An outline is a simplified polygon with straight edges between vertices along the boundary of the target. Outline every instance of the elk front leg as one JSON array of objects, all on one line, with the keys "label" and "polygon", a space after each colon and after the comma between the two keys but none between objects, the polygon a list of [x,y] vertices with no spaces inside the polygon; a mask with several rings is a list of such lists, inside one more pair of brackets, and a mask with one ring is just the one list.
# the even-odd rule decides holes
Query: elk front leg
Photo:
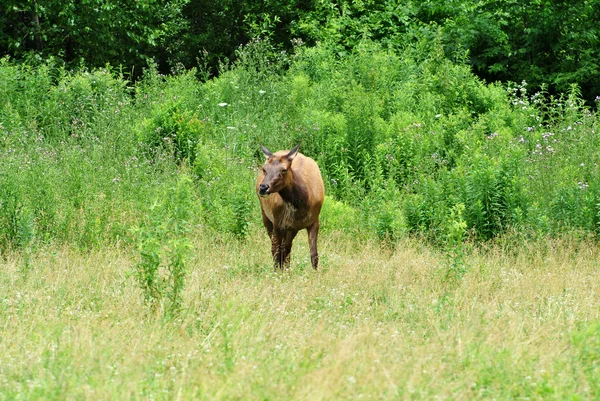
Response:
[{"label": "elk front leg", "polygon": [[290,258],[293,240],[297,234],[297,231],[286,231],[283,237],[282,248],[282,264],[283,268],[288,268],[290,263]]},{"label": "elk front leg", "polygon": [[262,209],[261,210],[262,216],[262,220],[265,227],[267,231],[269,238],[272,238],[273,234],[274,226],[273,224],[266,215]]},{"label": "elk front leg", "polygon": [[317,270],[319,259],[317,247],[317,240],[319,228],[319,221],[314,223],[314,224],[307,228],[308,234],[310,251],[311,257],[312,267]]},{"label": "elk front leg", "polygon": [[281,246],[283,239],[281,233],[277,231],[273,231],[271,235],[272,248],[271,248],[275,269],[282,269],[282,246]]},{"label": "elk front leg", "polygon": [[272,237],[272,251],[274,264],[276,269],[278,268],[282,270],[289,267],[291,250],[292,246],[293,239],[294,239],[298,231],[284,231],[274,230]]}]

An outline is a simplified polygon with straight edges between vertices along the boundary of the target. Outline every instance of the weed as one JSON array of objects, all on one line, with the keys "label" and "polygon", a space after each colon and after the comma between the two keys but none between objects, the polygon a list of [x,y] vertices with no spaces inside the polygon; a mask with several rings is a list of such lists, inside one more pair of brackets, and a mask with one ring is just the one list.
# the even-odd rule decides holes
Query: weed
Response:
[{"label": "weed", "polygon": [[464,220],[475,241],[488,241],[515,229],[533,235],[554,235],[572,231],[599,232],[598,184],[600,145],[596,115],[585,107],[576,88],[561,97],[542,92],[528,97],[526,83],[504,87],[482,83],[467,68],[444,58],[439,37],[432,31],[432,43],[419,42],[403,50],[387,49],[366,40],[344,54],[328,43],[298,50],[294,57],[277,53],[268,39],[256,40],[239,50],[238,62],[223,69],[219,77],[200,83],[194,70],[163,76],[152,64],[134,85],[110,67],[72,72],[48,62],[36,68],[2,59],[0,66],[0,146],[0,177],[5,188],[0,190],[0,247],[18,247],[17,207],[34,234],[33,241],[77,243],[81,247],[91,248],[122,241],[128,228],[139,225],[153,198],[173,185],[180,168],[190,168],[195,179],[194,192],[200,203],[203,222],[217,232],[246,239],[253,223],[259,224],[253,186],[256,165],[260,162],[259,142],[267,142],[282,150],[303,139],[302,151],[317,160],[326,183],[326,192],[337,201],[360,212],[358,226],[384,241],[397,241],[405,228],[411,233],[442,243],[455,204],[464,203]]},{"label": "weed", "polygon": [[450,217],[446,223],[446,240],[445,247],[446,271],[443,279],[452,282],[456,282],[461,280],[468,269],[465,259],[466,254],[464,241],[467,229],[467,224],[463,217],[465,210],[465,205],[461,203],[454,205],[450,212]]},{"label": "weed", "polygon": [[[142,225],[134,230],[139,256],[139,261],[134,268],[134,274],[144,293],[145,300],[152,310],[157,311],[160,307],[164,307],[164,314],[170,316],[176,315],[182,309],[182,292],[185,286],[186,268],[187,260],[190,248],[189,234],[192,209],[191,179],[182,173],[176,186],[165,193],[163,198],[157,200],[150,210],[147,218]],[[163,301],[167,301],[166,307]]]}]

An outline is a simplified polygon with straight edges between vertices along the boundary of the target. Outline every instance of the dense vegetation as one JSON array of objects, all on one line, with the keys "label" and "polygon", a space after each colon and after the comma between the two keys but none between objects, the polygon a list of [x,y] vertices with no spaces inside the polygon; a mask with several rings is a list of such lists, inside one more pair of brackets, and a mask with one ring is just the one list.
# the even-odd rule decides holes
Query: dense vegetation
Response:
[{"label": "dense vegetation", "polygon": [[[146,1],[130,2],[9,0],[0,25],[0,119],[0,399],[400,399],[595,399],[600,393],[597,379],[600,369],[598,265],[600,222],[600,128],[597,113],[599,1],[397,1]],[[305,238],[296,239],[290,272],[274,274],[254,188],[256,170],[264,160],[259,143],[277,151],[297,145],[321,166],[327,195],[321,216],[321,271],[312,273]]]},{"label": "dense vegetation", "polygon": [[[524,83],[508,87],[484,84],[464,66],[445,59],[441,46],[427,44],[395,53],[367,40],[345,57],[336,56],[336,49],[325,44],[299,49],[284,61],[288,67],[269,62],[269,45],[255,40],[239,52],[238,61],[213,80],[201,84],[192,71],[164,77],[151,67],[134,86],[110,68],[72,72],[48,63],[35,68],[3,60],[0,69],[2,88],[0,179],[0,248],[22,248],[31,242],[64,241],[86,247],[100,243],[126,241],[131,230],[164,190],[174,186],[180,174],[192,176],[196,223],[242,238],[255,220],[257,205],[252,191],[254,168],[260,163],[259,142],[281,149],[302,141],[302,151],[314,157],[322,167],[330,199],[331,227],[363,230],[393,240],[407,233],[421,234],[440,242],[455,234],[465,239],[487,240],[513,230],[527,237],[567,232],[596,235],[600,229],[600,200],[598,124],[595,114],[584,106],[577,88],[557,98],[541,91],[529,96]],[[450,234],[459,225],[461,233]]]},{"label": "dense vegetation", "polygon": [[38,62],[50,57],[62,60],[70,67],[78,67],[82,62],[89,67],[104,67],[106,63],[116,66],[122,65],[125,72],[136,78],[153,59],[163,74],[175,69],[208,66],[211,74],[217,74],[220,61],[236,59],[235,50],[255,37],[268,39],[273,56],[280,51],[293,51],[293,43],[301,40],[311,45],[324,40],[334,43],[339,54],[351,51],[364,39],[373,40],[393,49],[401,49],[424,38],[441,41],[446,56],[453,60],[465,60],[480,77],[489,81],[518,82],[526,81],[535,92],[546,84],[553,93],[568,91],[571,84],[578,84],[586,100],[593,101],[600,90],[598,79],[600,72],[600,0],[555,1],[541,0],[525,2],[513,0],[498,1],[478,0],[469,2],[438,0],[416,1],[412,0],[358,1],[338,0],[314,1],[280,0],[258,1],[171,0],[115,1],[109,3],[99,0],[84,1],[74,0],[25,1],[7,0],[0,19],[0,54],[8,54],[17,59]]}]

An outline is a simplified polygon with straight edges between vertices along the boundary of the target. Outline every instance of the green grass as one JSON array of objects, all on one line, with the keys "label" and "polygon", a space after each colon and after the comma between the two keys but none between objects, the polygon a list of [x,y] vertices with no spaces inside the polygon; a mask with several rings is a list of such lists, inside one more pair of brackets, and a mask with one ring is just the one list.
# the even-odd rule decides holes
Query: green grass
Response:
[{"label": "green grass", "polygon": [[470,269],[459,283],[444,281],[444,256],[415,241],[402,241],[393,251],[334,232],[321,237],[322,269],[316,273],[311,270],[306,238],[299,236],[293,250],[291,269],[283,274],[272,271],[266,234],[254,231],[246,243],[222,240],[198,231],[193,240],[193,254],[188,266],[188,281],[183,295],[185,307],[179,318],[168,320],[151,313],[131,272],[136,255],[114,247],[85,253],[65,247],[47,247],[36,252],[26,264],[23,256],[13,253],[1,265],[0,400],[53,399],[284,399],[593,399],[599,397],[597,379],[599,366],[598,325],[600,321],[599,248],[589,243],[579,248],[565,241],[524,244],[512,257],[495,247],[466,257]]},{"label": "green grass", "polygon": [[[527,94],[525,83],[508,88],[482,83],[464,66],[450,62],[437,53],[417,48],[396,52],[366,42],[344,57],[325,44],[301,50],[286,60],[288,70],[269,63],[258,46],[241,49],[240,61],[206,83],[199,82],[192,71],[165,77],[150,68],[134,86],[110,69],[71,72],[49,64],[34,68],[0,59],[0,264],[0,400],[27,399],[563,399],[600,399],[598,246],[600,228],[599,131],[596,113],[584,107],[576,90],[555,98],[546,93]],[[302,140],[302,152],[318,161],[327,187],[320,236],[321,270],[312,272],[305,233],[297,236],[289,272],[275,274],[253,186],[261,161],[259,142],[273,149],[289,148]]]}]

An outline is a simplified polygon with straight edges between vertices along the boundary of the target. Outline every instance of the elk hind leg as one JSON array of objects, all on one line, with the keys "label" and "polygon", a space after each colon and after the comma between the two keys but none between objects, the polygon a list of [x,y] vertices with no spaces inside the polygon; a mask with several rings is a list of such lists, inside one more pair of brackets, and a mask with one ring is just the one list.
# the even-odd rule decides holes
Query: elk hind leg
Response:
[{"label": "elk hind leg", "polygon": [[318,221],[312,225],[307,228],[308,234],[310,251],[311,257],[312,267],[317,270],[319,259],[317,247],[317,240],[319,228],[320,225]]}]

